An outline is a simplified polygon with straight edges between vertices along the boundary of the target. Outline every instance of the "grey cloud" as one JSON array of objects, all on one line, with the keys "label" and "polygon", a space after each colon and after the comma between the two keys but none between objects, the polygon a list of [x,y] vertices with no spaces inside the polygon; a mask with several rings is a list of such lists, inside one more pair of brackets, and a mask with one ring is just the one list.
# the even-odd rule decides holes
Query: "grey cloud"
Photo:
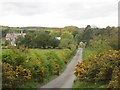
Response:
[{"label": "grey cloud", "polygon": [[100,17],[104,17],[109,16],[113,13],[116,13],[117,11],[117,5],[116,7],[111,3],[105,3],[99,4],[98,2],[98,5],[94,5],[94,4],[89,5],[89,8],[85,8],[87,7],[82,3],[83,4],[75,3],[77,4],[73,3],[75,4],[69,4],[63,8],[63,11],[61,11],[61,14],[63,12],[64,16],[63,14],[63,16],[66,18],[76,19],[77,20],[86,19]]},{"label": "grey cloud", "polygon": [[48,13],[52,11],[52,8],[49,7],[51,6],[50,3],[45,3],[39,2],[35,3],[37,2],[5,2],[1,4],[2,6],[2,10],[1,8],[2,12],[1,15],[7,15],[11,13],[12,12],[14,14],[23,15],[32,16],[30,15],[41,14]]},{"label": "grey cloud", "polygon": [[[68,18],[77,20],[93,18],[98,17],[103,17],[108,16],[113,13],[117,11],[115,6],[113,6],[113,3],[103,3],[105,2],[99,3],[93,3],[95,2],[91,3],[77,2],[63,2],[59,3],[55,2],[56,3],[38,2],[3,2],[5,3],[1,3],[1,11],[0,16],[3,16],[8,15],[12,13],[12,14],[16,14],[24,16],[41,15],[55,13],[57,13],[58,16],[55,17],[62,18]],[[86,6],[89,6],[89,8],[86,8]]]}]

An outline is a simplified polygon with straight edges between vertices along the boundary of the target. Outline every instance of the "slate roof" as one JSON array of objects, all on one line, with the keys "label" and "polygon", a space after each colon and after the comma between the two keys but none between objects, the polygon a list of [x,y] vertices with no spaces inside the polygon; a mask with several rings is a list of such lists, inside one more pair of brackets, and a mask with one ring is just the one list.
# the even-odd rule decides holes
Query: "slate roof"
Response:
[{"label": "slate roof", "polygon": [[15,33],[17,34],[12,33],[11,34],[7,34],[6,37],[6,39],[15,39],[19,36],[23,36],[23,38],[26,34],[27,33],[20,34],[22,33]]}]

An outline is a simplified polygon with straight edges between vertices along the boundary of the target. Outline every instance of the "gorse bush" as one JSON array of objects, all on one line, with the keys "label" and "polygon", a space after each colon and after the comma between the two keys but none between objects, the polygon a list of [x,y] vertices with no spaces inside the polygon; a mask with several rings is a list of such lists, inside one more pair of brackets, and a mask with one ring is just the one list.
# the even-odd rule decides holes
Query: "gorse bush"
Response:
[{"label": "gorse bush", "polygon": [[87,82],[99,83],[103,83],[107,85],[107,88],[120,88],[120,49],[119,51],[115,50],[110,50],[107,52],[101,53],[95,56],[92,56],[88,58],[89,59],[81,62],[83,63],[79,63],[76,65],[75,74],[76,75],[78,80],[81,80]]},{"label": "gorse bush", "polygon": [[120,67],[115,66],[114,70],[113,71],[111,80],[108,85],[108,89],[109,88],[117,89],[115,88],[119,89],[120,87]]},{"label": "gorse bush", "polygon": [[[2,68],[3,88],[9,88],[13,89],[14,88],[18,88],[22,85],[30,81],[40,82],[42,83],[47,78],[54,75],[59,75],[60,71],[65,67],[65,61],[67,61],[68,62],[71,56],[72,52],[69,50],[68,49],[64,50],[34,50],[14,49],[11,49],[7,50],[3,50],[2,58],[2,62],[3,62]],[[62,57],[63,55],[64,59]]]},{"label": "gorse bush", "polygon": [[3,87],[8,88],[6,87],[10,88],[14,88],[14,84],[13,86],[15,79],[15,71],[13,70],[13,66],[7,63],[3,63],[2,66],[2,79],[3,77],[2,83],[4,84]]},{"label": "gorse bush", "polygon": [[23,66],[18,66],[14,67],[11,65],[7,63],[3,63],[2,72],[2,76],[3,80],[2,78],[3,83],[3,87],[6,88],[16,88],[17,85],[22,84],[22,83],[27,81],[31,79],[31,71],[29,69],[25,68],[21,67]]}]

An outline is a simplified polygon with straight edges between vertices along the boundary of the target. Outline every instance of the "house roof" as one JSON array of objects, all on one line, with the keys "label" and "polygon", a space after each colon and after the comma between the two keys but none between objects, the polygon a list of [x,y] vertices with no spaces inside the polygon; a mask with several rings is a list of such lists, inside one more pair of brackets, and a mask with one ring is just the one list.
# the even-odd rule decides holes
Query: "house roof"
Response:
[{"label": "house roof", "polygon": [[22,35],[25,36],[26,34],[27,33],[20,34],[22,33],[14,33],[16,34],[13,33],[9,34],[11,33],[7,34],[6,33],[6,38],[11,38],[12,39],[17,38],[17,37]]}]

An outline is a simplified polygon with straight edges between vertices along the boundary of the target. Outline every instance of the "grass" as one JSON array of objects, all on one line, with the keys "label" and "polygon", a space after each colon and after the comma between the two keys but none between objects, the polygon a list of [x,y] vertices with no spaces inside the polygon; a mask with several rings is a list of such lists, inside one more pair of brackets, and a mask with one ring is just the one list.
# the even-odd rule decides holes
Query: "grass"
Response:
[{"label": "grass", "polygon": [[22,90],[20,89],[25,90],[36,90],[36,89],[41,87],[42,86],[46,84],[50,81],[56,78],[57,76],[58,75],[54,76],[50,76],[44,79],[44,81],[40,83],[40,82],[34,80],[30,80],[30,81],[22,85],[21,84],[17,90]]},{"label": "grass", "polygon": [[84,89],[85,88],[105,88],[105,85],[103,84],[97,84],[85,82],[82,82],[76,81],[73,86],[73,88],[82,88],[80,90]]},{"label": "grass", "polygon": [[83,48],[82,57],[83,60],[87,60],[86,59],[90,57],[88,56],[93,56],[98,54],[102,52],[107,52],[105,51],[111,50],[111,48],[105,49],[103,47],[103,50],[101,46],[101,49],[98,50],[97,48],[95,49],[88,47],[87,48]]},{"label": "grass", "polygon": [[20,89],[25,90],[32,90],[36,88],[39,84],[40,83],[33,81],[29,81],[31,82],[28,82],[20,86],[18,90],[22,90]]},{"label": "grass", "polygon": [[20,86],[19,85],[19,89],[17,90],[21,89],[19,90],[23,89],[21,90],[33,90],[39,88],[50,81],[56,78],[58,76],[52,76],[45,78],[45,80],[41,83],[37,81],[33,81],[35,80],[32,81],[32,80]]},{"label": "grass", "polygon": [[89,48],[83,48],[82,57],[83,60],[86,60],[89,56],[94,55],[96,55],[98,52]]}]

